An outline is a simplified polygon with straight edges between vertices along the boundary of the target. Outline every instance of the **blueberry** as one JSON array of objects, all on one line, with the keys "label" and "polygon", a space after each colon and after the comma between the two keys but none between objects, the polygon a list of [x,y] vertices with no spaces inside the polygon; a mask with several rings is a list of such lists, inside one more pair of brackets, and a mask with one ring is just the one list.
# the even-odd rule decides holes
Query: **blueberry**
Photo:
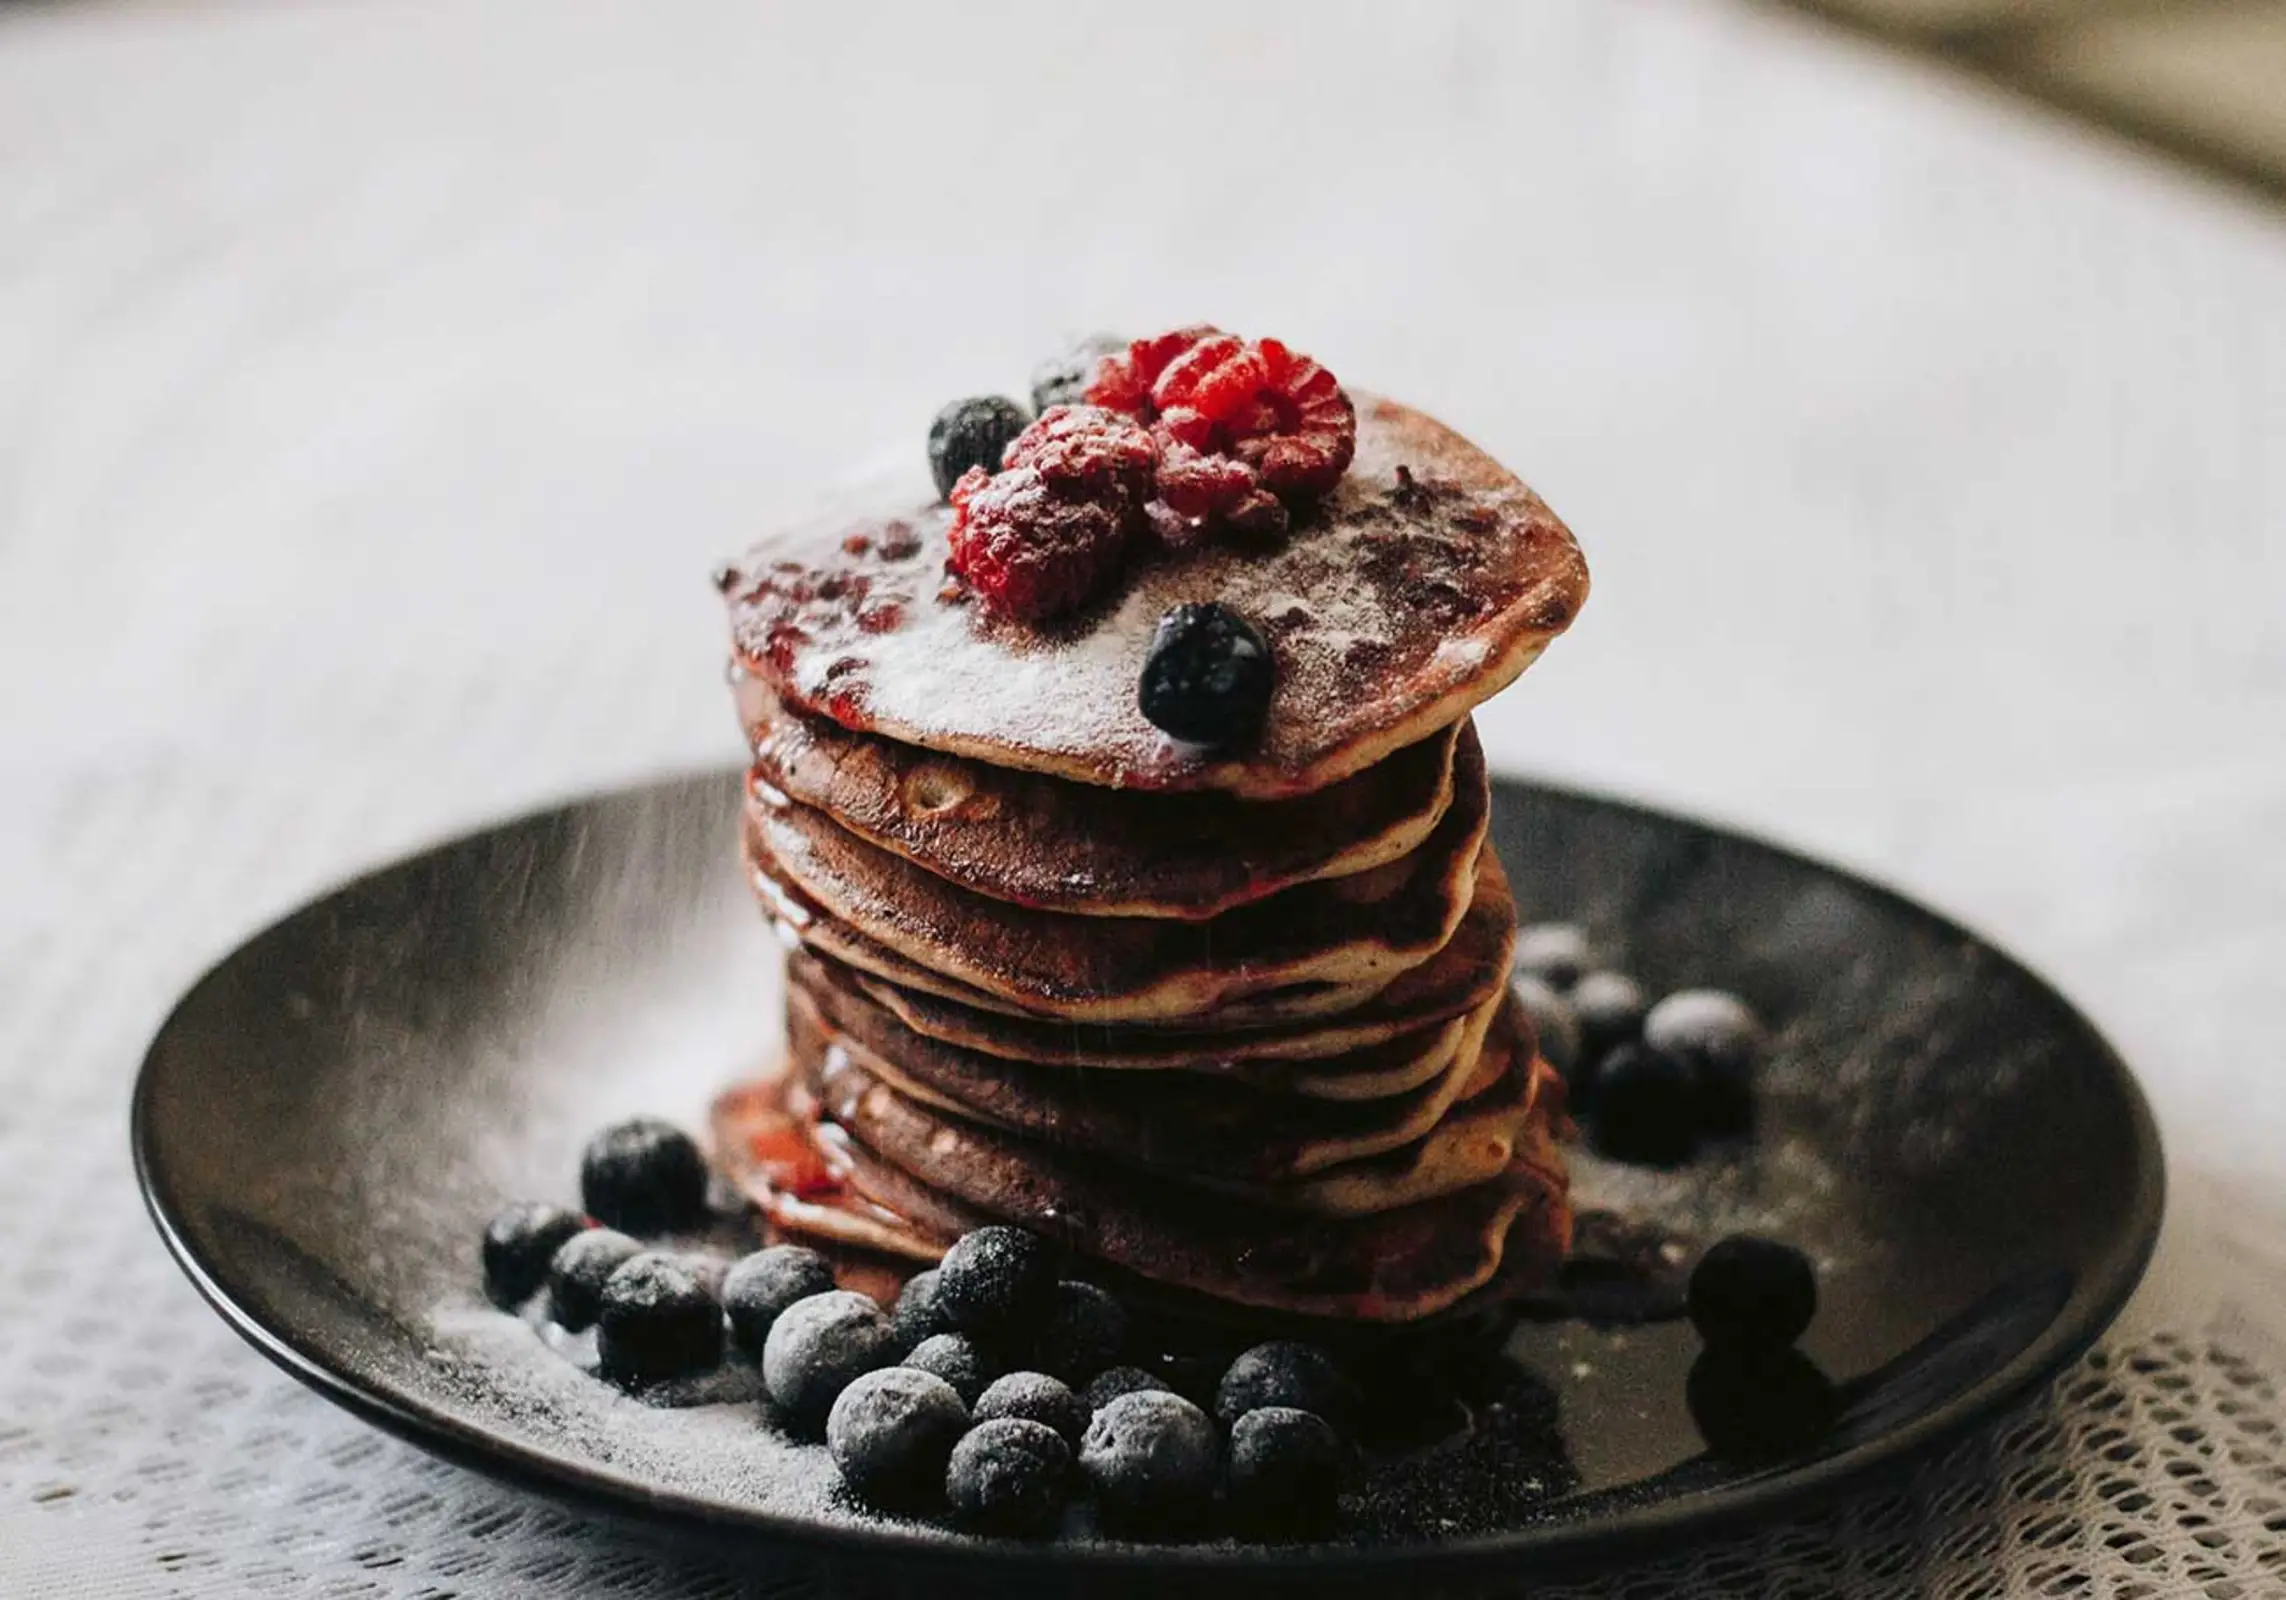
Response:
[{"label": "blueberry", "polygon": [[674,1126],[656,1118],[637,1118],[606,1129],[591,1140],[582,1155],[581,1190],[585,1211],[606,1225],[635,1235],[653,1235],[696,1228],[706,1219],[707,1166],[695,1142]]},{"label": "blueberry", "polygon": [[564,1208],[532,1202],[517,1202],[503,1208],[493,1216],[483,1236],[482,1261],[487,1292],[496,1303],[509,1308],[529,1298],[545,1283],[553,1257],[566,1241],[589,1226],[587,1218]]},{"label": "blueberry", "polygon": [[1039,365],[1032,374],[1030,393],[1035,410],[1042,413],[1052,406],[1085,403],[1085,392],[1101,359],[1108,355],[1124,353],[1129,342],[1108,334],[1096,334],[1080,341],[1066,351]]},{"label": "blueberry", "polygon": [[549,1265],[547,1280],[550,1316],[565,1328],[576,1331],[590,1326],[597,1318],[605,1283],[618,1267],[644,1250],[640,1241],[610,1228],[592,1228],[573,1235],[558,1250]]},{"label": "blueberry", "polygon": [[1293,1341],[1272,1341],[1256,1345],[1239,1355],[1225,1372],[1215,1395],[1215,1414],[1227,1425],[1261,1407],[1285,1407],[1312,1412],[1345,1431],[1354,1421],[1357,1397],[1354,1387],[1323,1349]]},{"label": "blueberry", "polygon": [[978,1422],[1007,1418],[1018,1418],[1051,1426],[1076,1449],[1090,1417],[1090,1408],[1068,1385],[1053,1376],[1036,1372],[1016,1372],[998,1378],[985,1389],[972,1410]]},{"label": "blueberry", "polygon": [[1650,1049],[1693,1068],[1700,1078],[1701,1120],[1709,1132],[1719,1134],[1743,1132],[1752,1121],[1752,1080],[1767,1048],[1767,1035],[1752,1009],[1734,994],[1708,989],[1678,991],[1656,1003],[1643,1021],[1643,1040]]},{"label": "blueberry", "polygon": [[1309,1411],[1270,1405],[1247,1412],[1230,1428],[1229,1487],[1233,1508],[1248,1527],[1265,1532],[1300,1533],[1321,1530],[1333,1517],[1345,1457],[1340,1437],[1327,1421]]},{"label": "blueberry", "polygon": [[1056,1283],[1049,1308],[1033,1347],[1038,1367],[1071,1383],[1081,1383],[1119,1360],[1126,1351],[1129,1332],[1128,1316],[1119,1302],[1104,1290],[1083,1282],[1068,1280]]},{"label": "blueberry", "polygon": [[1714,1454],[1742,1461],[1760,1461],[1782,1456],[1813,1444],[1832,1427],[1842,1408],[1837,1387],[1813,1361],[1794,1348],[1706,1348],[1694,1363],[1686,1381],[1686,1401],[1694,1422]]},{"label": "blueberry", "polygon": [[831,1266],[819,1252],[799,1245],[777,1244],[745,1256],[729,1272],[721,1287],[721,1296],[735,1341],[750,1354],[759,1354],[773,1323],[783,1311],[802,1299],[832,1291],[836,1284]]},{"label": "blueberry", "polygon": [[978,1532],[1014,1536],[1036,1536],[1052,1532],[1059,1523],[1071,1476],[1072,1448],[1055,1429],[1035,1421],[1010,1417],[984,1421],[967,1433],[952,1450],[945,1477],[946,1496],[960,1522]]},{"label": "blueberry", "polygon": [[1513,966],[1515,973],[1537,977],[1560,993],[1567,992],[1594,963],[1593,949],[1586,929],[1571,923],[1540,923],[1526,926],[1519,931],[1514,949]]},{"label": "blueberry", "polygon": [[984,1340],[1011,1341],[1043,1322],[1054,1299],[1057,1280],[1053,1255],[1047,1244],[1035,1235],[1013,1227],[989,1226],[966,1234],[948,1250],[937,1269],[936,1300],[953,1327]]},{"label": "blueberry", "polygon": [[1138,1392],[1173,1392],[1165,1382],[1155,1375],[1138,1367],[1122,1366],[1107,1369],[1094,1377],[1081,1392],[1081,1397],[1091,1415],[1102,1410],[1116,1399]]},{"label": "blueberry", "polygon": [[1146,719],[1178,740],[1205,746],[1233,746],[1252,740],[1260,731],[1275,682],[1275,666],[1269,645],[1247,619],[1217,602],[1177,605],[1160,619],[1145,658],[1138,691],[1138,706]]},{"label": "blueberry", "polygon": [[841,1392],[860,1376],[888,1365],[894,1358],[894,1338],[887,1316],[873,1299],[852,1291],[834,1290],[801,1300],[780,1314],[765,1339],[761,1363],[764,1387],[794,1432],[813,1436]]},{"label": "blueberry", "polygon": [[1580,1025],[1582,1061],[1598,1064],[1616,1047],[1638,1041],[1648,1003],[1641,987],[1632,977],[1616,971],[1602,970],[1585,973],[1573,987],[1568,998]]},{"label": "blueberry", "polygon": [[623,1382],[656,1380],[706,1371],[720,1363],[723,1350],[723,1317],[719,1301],[684,1260],[663,1251],[644,1251],[621,1264],[605,1283],[597,1322],[598,1356],[604,1376]]},{"label": "blueberry", "polygon": [[1533,1023],[1540,1054],[1570,1084],[1581,1056],[1581,1027],[1572,1006],[1543,979],[1529,975],[1519,975],[1512,981],[1511,990],[1516,1001]]},{"label": "blueberry", "polygon": [[893,1322],[899,1350],[911,1350],[929,1337],[954,1330],[938,1298],[939,1273],[935,1268],[916,1273],[904,1283],[894,1307]]},{"label": "blueberry", "polygon": [[973,466],[997,474],[1006,448],[1029,424],[1032,417],[1015,401],[999,396],[982,396],[957,400],[943,407],[932,421],[928,435],[928,459],[939,497],[948,497],[956,481]]},{"label": "blueberry", "polygon": [[1815,1315],[1817,1296],[1815,1272],[1805,1254],[1778,1240],[1750,1235],[1736,1235],[1720,1241],[1707,1251],[1689,1277],[1687,1305],[1690,1318],[1707,1345],[1784,1347],[1799,1339]]},{"label": "blueberry", "polygon": [[902,1365],[931,1373],[945,1380],[960,1396],[965,1405],[974,1405],[984,1391],[988,1378],[988,1363],[971,1338],[958,1332],[930,1336],[904,1357]]},{"label": "blueberry", "polygon": [[1678,1166],[1692,1155],[1698,1136],[1698,1107],[1695,1075],[1685,1067],[1664,1056],[1631,1044],[1617,1048],[1595,1073],[1594,1142],[1602,1152],[1620,1161],[1658,1166]]},{"label": "blueberry", "polygon": [[1096,1413],[1084,1434],[1079,1463],[1109,1526],[1140,1532],[1179,1532],[1202,1521],[1216,1487],[1219,1441],[1213,1419],[1189,1401],[1169,1392],[1145,1391],[1123,1395]]},{"label": "blueberry", "polygon": [[943,1488],[948,1460],[969,1424],[967,1408],[949,1385],[935,1375],[909,1368],[884,1368],[856,1376],[834,1399],[825,1423],[826,1445],[845,1481],[859,1497],[883,1509],[920,1509],[934,1501]]}]

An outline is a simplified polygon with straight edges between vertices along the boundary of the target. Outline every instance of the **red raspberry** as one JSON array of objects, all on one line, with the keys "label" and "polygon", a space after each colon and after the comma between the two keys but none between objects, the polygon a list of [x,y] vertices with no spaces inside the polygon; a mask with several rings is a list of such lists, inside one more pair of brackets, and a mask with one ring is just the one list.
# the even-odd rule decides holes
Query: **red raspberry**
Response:
[{"label": "red raspberry", "polygon": [[1139,499],[1148,492],[1159,451],[1149,431],[1132,417],[1096,406],[1058,406],[1050,408],[1010,443],[1002,459],[1002,469],[1031,468],[1060,492],[1091,498],[1113,495]]},{"label": "red raspberry", "polygon": [[1285,532],[1289,518],[1283,505],[1263,486],[1260,475],[1251,465],[1229,456],[1205,454],[1170,436],[1161,440],[1161,461],[1156,481],[1160,501],[1195,531],[1216,520],[1243,533],[1272,537]]},{"label": "red raspberry", "polygon": [[1032,622],[1050,620],[1080,607],[1100,593],[1116,576],[1140,507],[1132,494],[1115,492],[1097,498],[1063,494],[1034,466],[1017,466],[992,475],[973,467],[952,488],[954,517],[949,533],[950,565],[989,606]]},{"label": "red raspberry", "polygon": [[1210,327],[1193,327],[1133,343],[1125,355],[1105,358],[1088,393],[1091,401],[1156,423],[1164,454],[1169,439],[1202,454],[1234,457],[1258,473],[1259,486],[1284,499],[1316,497],[1332,489],[1355,455],[1355,409],[1329,370],[1271,338],[1249,343]]}]

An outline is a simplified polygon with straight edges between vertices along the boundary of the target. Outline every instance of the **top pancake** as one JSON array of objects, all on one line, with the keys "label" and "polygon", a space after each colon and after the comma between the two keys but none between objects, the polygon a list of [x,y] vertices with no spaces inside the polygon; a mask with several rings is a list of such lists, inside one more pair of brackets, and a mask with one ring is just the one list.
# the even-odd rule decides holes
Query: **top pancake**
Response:
[{"label": "top pancake", "polygon": [[[1352,775],[1457,720],[1515,678],[1574,617],[1588,590],[1587,569],[1569,532],[1526,485],[1441,423],[1393,402],[1359,395],[1358,452],[1344,480],[1272,551],[1212,539],[1184,555],[1134,560],[1120,594],[1069,623],[1047,630],[994,616],[942,579],[951,511],[945,505],[892,506],[869,518],[820,520],[764,542],[723,573],[738,668],[790,707],[915,746],[1100,785],[1161,790],[1220,790],[1259,800],[1309,793]],[[1138,677],[1155,624],[1174,605],[1214,600],[1249,616],[1271,641],[1279,675],[1260,740],[1246,752],[1215,752],[1175,741],[1144,719],[1135,701]]]}]

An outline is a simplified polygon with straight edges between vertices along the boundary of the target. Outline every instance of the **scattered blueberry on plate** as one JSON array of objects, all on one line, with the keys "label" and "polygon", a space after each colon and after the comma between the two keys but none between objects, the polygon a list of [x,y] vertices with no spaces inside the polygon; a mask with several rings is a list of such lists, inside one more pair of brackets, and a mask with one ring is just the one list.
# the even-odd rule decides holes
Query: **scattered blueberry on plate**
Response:
[{"label": "scattered blueberry on plate", "polygon": [[973,1406],[973,1415],[979,1423],[1008,1417],[1032,1421],[1054,1428],[1076,1450],[1091,1414],[1089,1406],[1065,1383],[1052,1375],[1035,1372],[1015,1372],[993,1380]]},{"label": "scattered blueberry on plate", "polygon": [[1079,1465],[1108,1524],[1125,1533],[1168,1534],[1196,1531],[1204,1522],[1217,1488],[1220,1442],[1213,1419],[1187,1399],[1165,1390],[1142,1390],[1120,1396],[1095,1413],[1083,1437]]},{"label": "scattered blueberry on plate", "polygon": [[1752,1235],[1736,1235],[1719,1241],[1706,1252],[1690,1276],[1687,1295],[1688,1315],[1708,1347],[1749,1347],[1782,1348],[1797,1341],[1813,1321],[1817,1304],[1816,1276],[1810,1262],[1801,1251],[1780,1241]]},{"label": "scattered blueberry on plate", "polygon": [[987,1360],[973,1339],[961,1333],[945,1333],[930,1336],[905,1355],[902,1365],[936,1375],[949,1384],[967,1405],[974,1405],[986,1388],[990,1375]]},{"label": "scattered blueberry on plate", "polygon": [[1225,1372],[1215,1394],[1215,1413],[1225,1425],[1234,1425],[1249,1412],[1266,1407],[1289,1408],[1313,1413],[1344,1430],[1353,1424],[1358,1402],[1353,1386],[1328,1353],[1314,1346],[1296,1341],[1270,1341],[1253,1346],[1238,1356]]},{"label": "scattered blueberry on plate", "polygon": [[490,1221],[483,1236],[482,1263],[488,1293],[497,1304],[510,1308],[528,1299],[545,1284],[553,1257],[565,1242],[591,1225],[586,1216],[557,1206],[519,1201],[502,1208]]},{"label": "scattered blueberry on plate", "polygon": [[985,1340],[1012,1341],[1041,1324],[1055,1299],[1058,1280],[1053,1252],[1042,1238],[1013,1227],[987,1226],[964,1235],[947,1250],[936,1271],[935,1301],[955,1329]]},{"label": "scattered blueberry on plate", "polygon": [[660,1119],[643,1117],[616,1124],[595,1136],[582,1155],[581,1190],[585,1212],[608,1226],[634,1235],[655,1235],[694,1229],[705,1223],[708,1171],[704,1157],[693,1140],[681,1130]]},{"label": "scattered blueberry on plate", "polygon": [[1230,1428],[1228,1487],[1233,1510],[1241,1525],[1252,1531],[1276,1535],[1296,1535],[1322,1530],[1334,1517],[1346,1454],[1339,1434],[1325,1419],[1309,1411],[1283,1406],[1265,1406],[1244,1413]]},{"label": "scattered blueberry on plate", "polygon": [[948,1461],[969,1425],[968,1407],[941,1377],[908,1367],[881,1368],[857,1376],[834,1398],[824,1425],[827,1449],[850,1489],[870,1504],[889,1509],[924,1509],[942,1494]]},{"label": "scattered blueberry on plate", "polygon": [[721,1298],[735,1342],[750,1355],[759,1355],[772,1325],[783,1312],[801,1300],[833,1290],[836,1285],[832,1267],[818,1251],[794,1244],[775,1244],[745,1256],[730,1269],[721,1287]]},{"label": "scattered blueberry on plate", "polygon": [[1081,1392],[1081,1397],[1091,1415],[1102,1410],[1114,1401],[1129,1394],[1143,1392],[1174,1392],[1166,1382],[1154,1374],[1135,1366],[1120,1366],[1107,1369],[1090,1380]]},{"label": "scattered blueberry on plate", "polygon": [[1130,1335],[1127,1312],[1112,1295],[1092,1284],[1067,1279],[1055,1284],[1043,1322],[1033,1343],[1033,1357],[1039,1368],[1070,1382],[1082,1382],[1123,1359]]},{"label": "scattered blueberry on plate", "polygon": [[618,1267],[644,1250],[641,1241],[611,1228],[594,1228],[575,1233],[562,1244],[550,1262],[547,1277],[549,1313],[564,1328],[577,1332],[593,1325],[601,1306],[605,1283]]},{"label": "scattered blueberry on plate", "polygon": [[1594,1073],[1593,1139],[1598,1149],[1617,1160],[1663,1167],[1680,1165],[1692,1155],[1699,1140],[1699,1107],[1694,1076],[1687,1067],[1640,1045],[1622,1045]]},{"label": "scattered blueberry on plate", "polygon": [[961,1524],[981,1533],[1020,1537],[1037,1536],[1054,1531],[1060,1521],[1072,1471],[1072,1448],[1060,1432],[1040,1422],[1014,1416],[978,1422],[952,1449],[945,1477],[945,1494]]},{"label": "scattered blueberry on plate", "polygon": [[617,1266],[603,1286],[596,1326],[598,1358],[604,1376],[623,1383],[637,1383],[678,1377],[709,1370],[722,1360],[725,1324],[719,1301],[686,1261],[664,1251],[643,1251]]},{"label": "scattered blueberry on plate", "polygon": [[1514,972],[1537,978],[1559,994],[1567,993],[1594,962],[1593,946],[1585,929],[1574,923],[1549,923],[1529,924],[1518,930],[1512,961]]},{"label": "scattered blueberry on plate", "polygon": [[799,1301],[779,1315],[765,1340],[761,1362],[763,1386],[791,1429],[802,1436],[814,1436],[840,1394],[858,1378],[895,1360],[895,1338],[889,1318],[872,1298],[853,1291],[834,1290]]}]

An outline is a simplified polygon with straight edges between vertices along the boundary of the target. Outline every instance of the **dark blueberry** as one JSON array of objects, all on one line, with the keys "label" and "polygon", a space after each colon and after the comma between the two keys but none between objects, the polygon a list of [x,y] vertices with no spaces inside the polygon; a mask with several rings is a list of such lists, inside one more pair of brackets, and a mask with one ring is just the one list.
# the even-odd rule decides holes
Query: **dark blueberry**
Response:
[{"label": "dark blueberry", "polygon": [[1767,1036],[1758,1018],[1742,999],[1721,990],[1699,989],[1672,993],[1653,1006],[1643,1022],[1643,1039],[1649,1048],[1692,1067],[1699,1075],[1703,1125],[1717,1135],[1743,1132],[1752,1123],[1753,1077],[1767,1049]]},{"label": "dark blueberry", "polygon": [[935,1268],[916,1273],[903,1284],[893,1312],[893,1322],[899,1349],[908,1351],[935,1334],[955,1331],[938,1298],[939,1273]]},{"label": "dark blueberry", "polygon": [[1091,1284],[1069,1280],[1056,1284],[1048,1311],[1032,1348],[1038,1367],[1071,1383],[1082,1383],[1119,1360],[1126,1351],[1130,1325],[1125,1310],[1113,1296]]},{"label": "dark blueberry", "polygon": [[1082,1438],[1091,1410],[1069,1386],[1053,1376],[1036,1372],[1017,1372],[1000,1377],[990,1384],[976,1402],[972,1411],[977,1422],[1006,1418],[1018,1418],[1051,1426],[1075,1448]]},{"label": "dark blueberry", "polygon": [[1593,947],[1585,928],[1569,923],[1539,923],[1520,928],[1514,949],[1513,970],[1519,974],[1537,977],[1560,993],[1567,992],[1594,963]]},{"label": "dark blueberry", "polygon": [[721,1296],[735,1341],[750,1354],[758,1354],[778,1316],[798,1301],[833,1290],[835,1281],[831,1266],[819,1252],[799,1245],[777,1244],[745,1256],[729,1272],[721,1287]]},{"label": "dark blueberry", "polygon": [[1125,1394],[1095,1413],[1083,1437],[1079,1463],[1108,1525],[1120,1530],[1169,1533],[1193,1529],[1203,1520],[1216,1486],[1220,1442],[1213,1419],[1189,1401],[1169,1392],[1149,1391]]},{"label": "dark blueberry", "polygon": [[1572,1083],[1581,1054],[1581,1031],[1578,1019],[1570,1004],[1545,980],[1531,975],[1518,975],[1510,986],[1516,1001],[1534,1025],[1539,1051],[1559,1075]]},{"label": "dark blueberry", "polygon": [[952,1450],[945,1477],[945,1494],[960,1522],[978,1532],[1020,1537],[1051,1533],[1060,1521],[1071,1477],[1072,1449],[1057,1430],[1036,1421],[1009,1417],[980,1422]]},{"label": "dark blueberry", "polygon": [[1035,368],[1031,378],[1031,397],[1035,410],[1043,413],[1052,406],[1085,403],[1085,392],[1101,359],[1106,356],[1125,352],[1129,342],[1108,334],[1096,334],[1080,341],[1069,349]]},{"label": "dark blueberry", "polygon": [[1801,1251],[1780,1241],[1751,1235],[1737,1235],[1719,1241],[1706,1252],[1690,1276],[1687,1302],[1689,1317],[1709,1346],[1753,1345],[1784,1347],[1799,1339],[1815,1315],[1817,1301],[1816,1278],[1810,1262]]},{"label": "dark blueberry", "polygon": [[1693,1364],[1686,1383],[1686,1401],[1694,1422],[1714,1454],[1744,1461],[1768,1460],[1813,1444],[1832,1427],[1842,1406],[1836,1386],[1814,1362],[1794,1348],[1706,1348]]},{"label": "dark blueberry", "polygon": [[1699,1131],[1696,1076],[1684,1066],[1639,1046],[1627,1045],[1615,1050],[1599,1068],[1594,1078],[1595,1108],[1593,1128],[1596,1147],[1613,1159],[1640,1164],[1671,1167],[1687,1160],[1695,1148]]},{"label": "dark blueberry", "polygon": [[1091,1415],[1100,1411],[1116,1399],[1138,1392],[1173,1392],[1161,1378],[1138,1367],[1122,1366],[1108,1369],[1096,1375],[1081,1392],[1081,1397]]},{"label": "dark blueberry", "polygon": [[565,1328],[577,1331],[592,1325],[598,1314],[606,1281],[618,1267],[644,1250],[640,1241],[611,1228],[591,1228],[575,1234],[556,1251],[547,1274],[550,1316]]},{"label": "dark blueberry", "polygon": [[937,1269],[936,1300],[953,1327],[987,1341],[1014,1341],[1042,1324],[1054,1299],[1057,1279],[1053,1252],[1040,1237],[1012,1227],[990,1226],[966,1234],[948,1250]]},{"label": "dark blueberry", "polygon": [[969,468],[981,468],[989,474],[999,472],[1006,447],[1030,424],[1031,417],[1018,402],[999,396],[980,396],[954,401],[936,413],[928,433],[928,459],[939,497],[949,497],[953,485]]},{"label": "dark blueberry", "polygon": [[920,1509],[934,1502],[943,1489],[948,1458],[970,1424],[967,1408],[952,1388],[936,1375],[909,1368],[885,1368],[855,1376],[833,1401],[824,1426],[828,1450],[850,1488],[861,1498],[884,1509]]},{"label": "dark blueberry", "polygon": [[705,1221],[708,1174],[704,1158],[690,1137],[671,1124],[655,1118],[636,1118],[604,1130],[591,1140],[582,1156],[581,1189],[585,1211],[606,1225],[635,1235],[654,1235],[696,1228]]},{"label": "dark blueberry", "polygon": [[887,1315],[867,1295],[836,1289],[798,1302],[780,1314],[765,1339],[761,1363],[764,1387],[792,1430],[813,1437],[838,1396],[857,1377],[888,1365],[895,1357],[894,1338]]},{"label": "dark blueberry", "polygon": [[973,1406],[984,1392],[989,1376],[988,1362],[972,1339],[958,1332],[932,1335],[904,1356],[902,1365],[935,1374],[952,1386],[965,1404]]},{"label": "dark blueberry", "polygon": [[1604,970],[1585,973],[1573,987],[1568,998],[1580,1025],[1582,1060],[1598,1064],[1616,1047],[1639,1040],[1648,1001],[1639,983],[1622,972]]},{"label": "dark blueberry", "polygon": [[1267,1532],[1303,1533],[1321,1530],[1333,1518],[1344,1462],[1342,1439],[1326,1420],[1308,1411],[1271,1405],[1246,1412],[1231,1428],[1229,1451],[1229,1490],[1234,1511],[1249,1528]]},{"label": "dark blueberry", "polygon": [[723,1350],[723,1317],[719,1301],[683,1259],[666,1252],[646,1251],[622,1263],[605,1283],[597,1323],[598,1357],[604,1376],[623,1382],[657,1380],[710,1370],[720,1362]]},{"label": "dark blueberry", "polygon": [[1357,1397],[1354,1387],[1323,1349],[1294,1341],[1272,1341],[1253,1346],[1234,1360],[1223,1376],[1215,1397],[1215,1414],[1228,1426],[1247,1413],[1266,1406],[1285,1407],[1312,1412],[1345,1431],[1354,1423]]},{"label": "dark blueberry", "polygon": [[589,1226],[586,1217],[564,1208],[532,1202],[516,1202],[505,1207],[493,1216],[483,1236],[482,1263],[487,1291],[496,1303],[509,1308],[529,1298],[545,1283],[553,1257],[566,1241]]},{"label": "dark blueberry", "polygon": [[1145,719],[1179,740],[1206,746],[1236,746],[1252,740],[1259,733],[1275,683],[1275,664],[1268,644],[1248,620],[1217,602],[1178,605],[1161,617],[1144,660],[1137,703]]}]

